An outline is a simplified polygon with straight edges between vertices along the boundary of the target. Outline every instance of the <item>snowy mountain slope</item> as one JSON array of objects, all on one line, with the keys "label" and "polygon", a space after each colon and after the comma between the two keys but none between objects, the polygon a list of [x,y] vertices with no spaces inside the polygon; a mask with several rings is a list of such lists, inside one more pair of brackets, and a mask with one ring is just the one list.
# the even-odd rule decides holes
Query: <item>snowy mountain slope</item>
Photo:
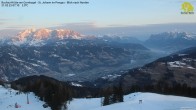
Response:
[{"label": "snowy mountain slope", "polygon": [[141,65],[152,60],[154,55],[150,50],[139,44],[129,44],[113,43],[101,42],[86,40],[75,40],[67,39],[56,42],[38,47],[36,46],[21,46],[10,45],[0,46],[0,80],[11,81],[17,79],[21,77],[32,75],[41,74],[53,77],[60,80],[82,80],[97,79],[97,77],[102,77],[106,74],[113,74],[121,70],[130,68]]},{"label": "snowy mountain slope", "polygon": [[[48,107],[49,108],[44,108],[43,106],[44,102],[40,101],[33,93],[29,93],[28,96],[29,100],[29,104],[27,104],[27,95],[23,93],[17,95],[18,91],[11,89],[7,89],[2,86],[0,86],[0,109],[3,110],[52,110]],[[15,108],[15,103],[16,103],[20,106],[22,107],[19,108]]]},{"label": "snowy mountain slope", "polygon": [[[124,96],[124,102],[120,103],[118,103],[106,106],[101,106],[101,100],[100,98],[86,99],[75,99],[68,104],[68,110],[196,110],[196,104],[195,106],[196,100],[196,99],[192,98],[183,97],[167,95],[163,95],[152,93],[134,93]],[[139,104],[139,100],[142,100],[142,104]]]}]

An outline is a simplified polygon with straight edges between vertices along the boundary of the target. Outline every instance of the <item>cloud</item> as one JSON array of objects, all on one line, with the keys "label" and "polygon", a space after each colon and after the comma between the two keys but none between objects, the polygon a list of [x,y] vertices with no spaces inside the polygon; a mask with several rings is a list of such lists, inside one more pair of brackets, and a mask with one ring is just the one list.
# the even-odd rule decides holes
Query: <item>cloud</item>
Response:
[{"label": "cloud", "polygon": [[5,26],[4,29],[13,29],[22,30],[28,28],[33,28],[35,26],[31,25],[13,25],[11,26]]},{"label": "cloud", "polygon": [[26,27],[18,26],[9,26],[5,27],[5,29],[24,29]]},{"label": "cloud", "polygon": [[0,21],[5,21],[3,22],[7,21],[10,21],[11,19],[4,18],[0,18]]},{"label": "cloud", "polygon": [[90,35],[94,34],[94,31],[99,27],[93,22],[79,22],[75,23],[66,23],[51,27],[48,28],[53,29],[69,29],[79,32],[83,34],[92,34]]},{"label": "cloud", "polygon": [[0,18],[0,25],[5,25],[9,20],[10,19]]},{"label": "cloud", "polygon": [[95,25],[97,24],[93,23],[71,23],[67,24],[62,24],[61,26],[57,27],[53,27],[54,29],[57,28],[61,28],[66,27],[67,29],[71,29],[84,34],[91,35],[106,35],[108,34],[113,35],[128,36],[137,37],[142,39],[145,38],[145,39],[151,35],[152,34],[160,33],[163,32],[174,31],[187,32],[191,33],[195,32],[196,27],[196,23],[176,23],[158,24],[154,24],[135,26],[115,25],[111,25],[106,27],[100,27]]},{"label": "cloud", "polygon": [[0,25],[3,25],[4,23],[5,22],[0,22]]},{"label": "cloud", "polygon": [[97,25],[93,22],[78,22],[74,23],[66,23],[61,25],[73,25],[80,26],[82,25],[85,26],[83,25],[88,26],[93,26]]},{"label": "cloud", "polygon": [[[93,28],[97,27],[95,23],[91,22],[79,22],[77,23],[69,23],[61,24],[57,26],[53,27],[56,28],[62,28],[75,29],[80,30]],[[52,26],[51,28],[53,28]]]}]

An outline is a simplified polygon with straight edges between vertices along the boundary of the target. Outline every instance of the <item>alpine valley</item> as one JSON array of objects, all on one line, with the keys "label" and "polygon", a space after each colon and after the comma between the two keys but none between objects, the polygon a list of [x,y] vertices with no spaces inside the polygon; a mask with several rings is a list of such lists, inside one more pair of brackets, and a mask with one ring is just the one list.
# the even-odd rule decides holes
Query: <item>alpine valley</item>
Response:
[{"label": "alpine valley", "polygon": [[[43,109],[45,108],[55,110],[79,110],[83,108],[87,110],[105,110],[122,108],[127,109],[129,105],[136,110],[141,110],[141,107],[149,107],[153,110],[171,109],[170,110],[178,109],[182,110],[186,106],[192,110],[195,109],[192,101],[196,99],[170,96],[165,95],[176,95],[196,98],[196,35],[184,32],[166,32],[152,35],[145,41],[141,41],[136,38],[128,36],[109,35],[97,36],[84,35],[74,31],[66,29],[58,29],[54,30],[50,29],[28,29],[18,33],[15,37],[5,38],[4,34],[4,39],[0,39],[0,84],[5,87],[0,86],[0,95],[4,95],[5,91],[6,103],[1,103],[1,101],[4,99],[0,98],[0,103],[5,109],[8,106],[10,101],[14,101],[25,97],[26,93],[29,101],[28,96],[37,104],[36,108]],[[166,106],[162,108],[156,105],[157,104],[162,105],[163,101]],[[23,101],[18,101],[22,103],[27,110],[29,106],[24,104]],[[159,99],[148,100],[154,96]],[[147,100],[143,105],[142,103],[142,99]],[[85,103],[93,103],[85,106],[83,104]],[[138,99],[141,106],[137,105]],[[12,92],[8,93],[6,88]],[[10,84],[12,89],[8,89]],[[35,100],[39,98],[41,102]],[[164,100],[168,98],[168,102]],[[179,103],[178,97],[181,99]],[[155,105],[151,103],[157,102]],[[39,106],[43,103],[43,107]],[[143,93],[145,92],[152,92],[150,93]],[[19,96],[15,96],[19,93]],[[10,108],[13,108],[11,104]],[[183,107],[179,105],[180,103]]]},{"label": "alpine valley", "polygon": [[83,35],[74,31],[62,29],[57,30],[41,29],[28,29],[21,32],[15,37],[9,39],[5,39],[1,40],[0,47],[0,79],[4,81],[12,81],[22,77],[34,75],[44,75],[52,77],[62,81],[90,81],[102,77],[109,75],[122,75],[123,71],[134,67],[140,66],[151,61],[155,59],[158,55],[149,50],[149,49],[138,43],[137,44],[132,42],[132,38],[127,37],[123,38],[117,37],[111,37],[105,36],[101,37],[89,36]]}]

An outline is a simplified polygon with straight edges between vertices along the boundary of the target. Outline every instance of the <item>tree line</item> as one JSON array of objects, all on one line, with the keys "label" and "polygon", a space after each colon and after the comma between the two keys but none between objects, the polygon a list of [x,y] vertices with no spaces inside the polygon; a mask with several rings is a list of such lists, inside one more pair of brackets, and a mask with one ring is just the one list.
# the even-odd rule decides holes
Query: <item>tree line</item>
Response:
[{"label": "tree line", "polygon": [[67,83],[56,80],[55,79],[44,76],[32,76],[28,77],[22,78],[11,83],[12,88],[25,92],[34,92],[36,96],[39,96],[41,100],[45,102],[50,106],[52,110],[61,110],[62,105],[63,106],[65,110],[67,109],[66,107],[66,103],[74,98],[78,98],[90,96],[91,97],[96,97],[100,96],[99,94],[99,90],[91,88],[79,87],[75,87],[71,86],[68,84]]}]

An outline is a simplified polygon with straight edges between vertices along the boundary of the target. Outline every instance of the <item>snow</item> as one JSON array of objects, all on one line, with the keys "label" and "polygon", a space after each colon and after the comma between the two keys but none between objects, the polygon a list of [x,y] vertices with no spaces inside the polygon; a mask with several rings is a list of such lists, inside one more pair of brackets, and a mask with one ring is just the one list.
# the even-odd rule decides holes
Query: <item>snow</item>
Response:
[{"label": "snow", "polygon": [[49,65],[43,61],[38,61],[40,60],[36,61],[42,65],[47,66]]},{"label": "snow", "polygon": [[34,50],[34,53],[38,53],[39,55],[40,52],[36,50]]},{"label": "snow", "polygon": [[115,74],[113,75],[109,75],[101,77],[103,79],[114,79],[121,76],[122,75]]},{"label": "snow", "polygon": [[[23,93],[22,93],[18,95],[15,94],[19,91],[17,91],[12,89],[7,89],[1,86],[0,87],[0,109],[3,110],[51,110],[51,108],[47,107],[49,108],[43,108],[43,106],[41,106],[45,103],[41,101],[32,93],[30,93],[28,94],[29,102],[31,103],[27,104],[27,95]],[[15,103],[16,103],[22,107],[20,108],[15,108]]]},{"label": "snow", "polygon": [[73,99],[70,103],[69,105],[68,103],[68,110],[92,110],[92,109],[101,107],[101,98],[91,98],[87,99]]},{"label": "snow", "polygon": [[[47,44],[47,41],[54,40],[54,38],[59,40],[60,39],[81,39],[87,37],[84,35],[82,35],[76,32],[69,30],[61,29],[63,30],[58,30],[42,29],[27,29],[29,30],[25,30],[21,32],[11,40],[12,41],[7,43],[12,44],[19,46],[25,44],[31,46],[42,46]],[[0,42],[2,42],[1,40]]]},{"label": "snow", "polygon": [[36,67],[40,66],[40,65],[33,63],[28,63]]},{"label": "snow", "polygon": [[188,63],[183,62],[183,61],[188,61],[189,62],[193,60],[187,59],[182,59],[184,60],[182,61],[181,61],[168,62],[168,64],[170,67],[177,68],[183,68],[192,69],[196,69],[190,65],[186,64]]},{"label": "snow", "polygon": [[194,69],[196,68],[190,66],[186,68],[192,69]]},{"label": "snow", "polygon": [[[141,93],[137,92],[139,93],[134,93],[124,96],[124,102],[114,104],[106,106],[101,106],[101,98],[82,99],[73,99],[68,106],[68,110],[196,110],[196,104],[195,106],[196,100],[196,99],[192,98],[183,97],[177,96],[167,95],[163,95],[152,93]],[[139,100],[142,100],[142,104],[139,104]]]},{"label": "snow", "polygon": [[51,54],[50,57],[60,57],[60,56],[55,54]]},{"label": "snow", "polygon": [[25,62],[21,60],[14,57],[10,57],[16,61],[21,62]]},{"label": "snow", "polygon": [[[74,99],[67,104],[68,108],[68,110],[196,110],[196,100],[195,98],[191,98],[178,96],[166,95],[162,95],[154,93],[145,93],[138,92],[127,95],[124,96],[124,102],[114,104],[106,106],[101,106],[102,98],[88,98]],[[27,95],[23,93],[18,95],[15,94],[19,91],[17,91],[12,89],[7,89],[1,86],[0,87],[0,109],[3,110],[51,110],[51,108],[43,108],[43,106],[44,102],[40,101],[33,93],[29,93],[28,95],[30,103],[31,104],[27,104]],[[22,107],[20,108],[15,108],[15,103],[16,103]],[[139,100],[143,100],[141,104],[139,104]],[[11,95],[10,93],[9,91],[11,91]]]},{"label": "snow", "polygon": [[70,77],[75,76],[75,74],[74,74],[69,74],[65,76]]},{"label": "snow", "polygon": [[78,87],[82,87],[82,85],[74,82],[71,82],[71,85],[74,86]]},{"label": "snow", "polygon": [[29,70],[32,70],[32,68],[25,65],[24,66],[25,68]]},{"label": "snow", "polygon": [[17,55],[16,54],[8,53],[10,56],[17,57]]},{"label": "snow", "polygon": [[189,62],[190,62],[194,59],[188,58],[183,58],[182,61]]},{"label": "snow", "polygon": [[167,63],[171,66],[169,67],[184,67],[178,64],[180,63],[173,62],[169,62]]},{"label": "snow", "polygon": [[186,56],[188,54],[178,54],[178,56]]},{"label": "snow", "polygon": [[28,42],[26,42],[26,43],[31,46],[41,46],[45,45],[44,40],[36,39],[33,40]]}]

